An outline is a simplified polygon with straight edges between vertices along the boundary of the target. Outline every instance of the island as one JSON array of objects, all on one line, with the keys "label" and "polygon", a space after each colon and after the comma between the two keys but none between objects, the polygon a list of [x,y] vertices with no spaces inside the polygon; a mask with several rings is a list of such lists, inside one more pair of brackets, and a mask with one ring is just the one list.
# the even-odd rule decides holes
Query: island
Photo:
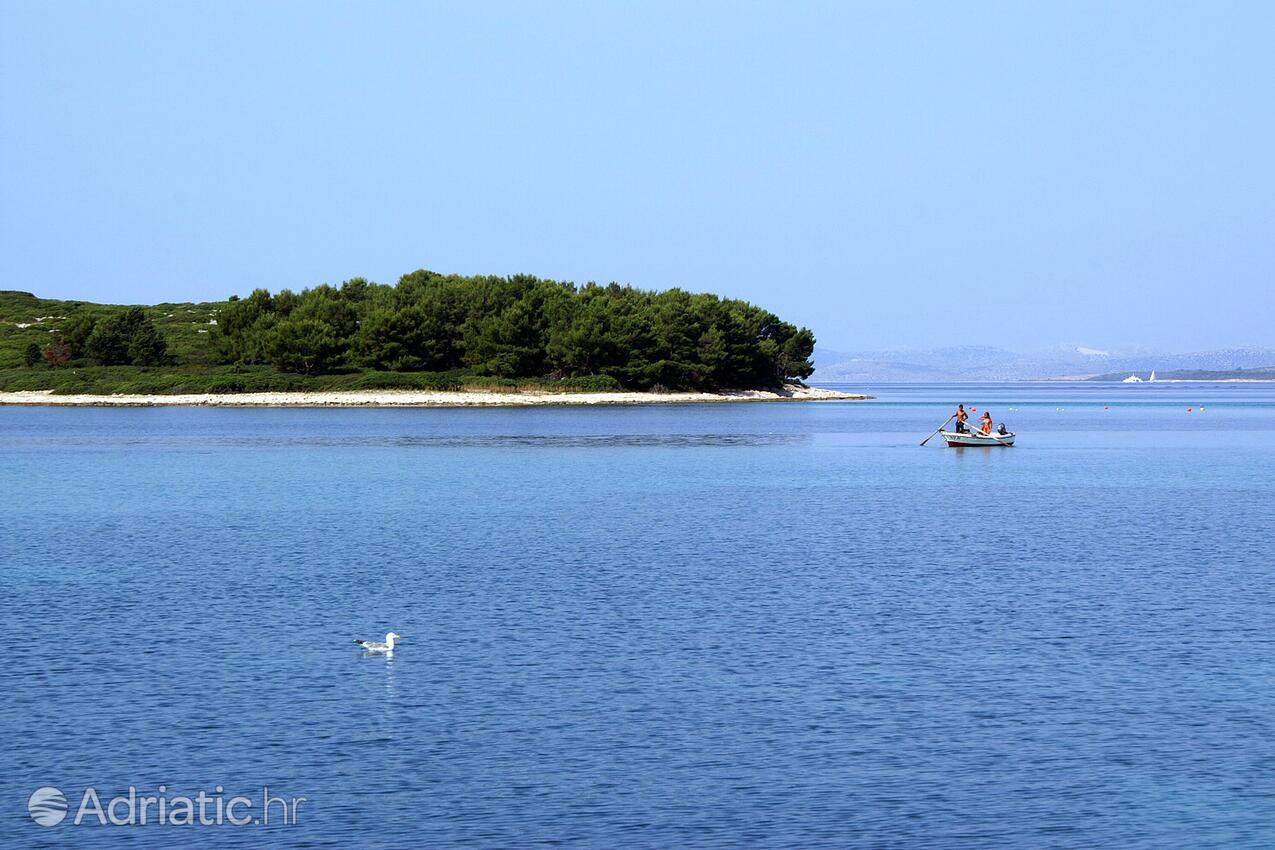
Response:
[{"label": "island", "polygon": [[1202,369],[1181,369],[1162,371],[1157,375],[1156,371],[1144,372],[1116,372],[1087,376],[1083,376],[1080,380],[1104,382],[1141,383],[1200,383],[1265,382],[1275,381],[1275,365],[1266,367],[1242,368],[1220,370]]},{"label": "island", "polygon": [[407,406],[647,403],[859,399],[867,396],[808,387],[803,382],[813,371],[814,335],[749,302],[679,289],[649,291],[616,284],[583,286],[529,276],[461,276],[418,270],[387,286],[358,278],[296,292],[259,290],[219,302],[114,305],[40,298],[29,292],[0,291],[0,404]]}]

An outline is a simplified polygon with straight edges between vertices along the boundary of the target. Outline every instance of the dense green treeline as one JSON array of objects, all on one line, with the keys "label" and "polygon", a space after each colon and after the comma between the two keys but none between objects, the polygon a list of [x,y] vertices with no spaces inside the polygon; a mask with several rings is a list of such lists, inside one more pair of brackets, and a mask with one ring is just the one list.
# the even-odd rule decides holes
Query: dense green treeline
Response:
[{"label": "dense green treeline", "polygon": [[321,286],[298,293],[258,290],[242,300],[232,300],[219,314],[215,340],[217,361],[245,365],[268,364],[284,372],[310,375],[353,366],[393,372],[453,372],[507,378],[604,376],[632,389],[659,386],[677,389],[774,387],[810,376],[814,336],[747,302],[677,290],[650,292],[614,284],[577,286],[533,277],[445,276],[422,270],[404,276],[395,287],[354,279],[339,287]]},{"label": "dense green treeline", "polygon": [[0,390],[49,389],[58,392],[229,392],[391,388],[416,389],[498,388],[514,391],[765,388],[810,376],[814,336],[747,302],[676,290],[650,292],[617,285],[576,285],[529,277],[459,277],[417,270],[391,286],[353,279],[337,287],[323,285],[300,292],[256,290],[250,296],[219,302],[125,306],[37,298],[29,292],[0,291]]}]

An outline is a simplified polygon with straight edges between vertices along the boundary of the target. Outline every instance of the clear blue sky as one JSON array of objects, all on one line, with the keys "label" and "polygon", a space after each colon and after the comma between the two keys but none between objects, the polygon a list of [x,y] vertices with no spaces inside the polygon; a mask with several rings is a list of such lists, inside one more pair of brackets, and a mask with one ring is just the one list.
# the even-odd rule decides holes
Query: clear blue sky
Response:
[{"label": "clear blue sky", "polygon": [[973,343],[1023,348],[1069,342],[1100,346],[1133,343],[1180,350],[1275,342],[1275,3],[1206,3],[574,3],[68,3],[3,0],[0,24],[0,285],[55,297],[121,302],[220,298],[261,286],[298,288],[360,275],[388,283],[415,267],[458,273],[513,273],[705,290],[752,300],[815,330],[824,346],[843,349]]}]

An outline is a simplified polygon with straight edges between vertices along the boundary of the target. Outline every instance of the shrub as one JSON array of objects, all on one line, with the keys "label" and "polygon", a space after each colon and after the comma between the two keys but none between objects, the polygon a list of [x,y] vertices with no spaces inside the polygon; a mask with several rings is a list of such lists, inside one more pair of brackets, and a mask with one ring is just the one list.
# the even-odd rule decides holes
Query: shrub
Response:
[{"label": "shrub", "polygon": [[43,353],[43,357],[50,367],[60,367],[65,365],[71,360],[71,350],[69,345],[65,341],[57,340],[46,347]]},{"label": "shrub", "polygon": [[569,377],[556,382],[562,387],[571,391],[590,392],[612,392],[621,391],[623,388],[619,381],[608,375],[588,375],[582,376]]},{"label": "shrub", "polygon": [[[165,358],[167,344],[164,338],[140,308],[133,307],[123,313],[95,322],[84,344],[84,354],[104,365],[135,365],[146,366],[159,365]],[[81,327],[77,325],[77,332],[82,331]]]}]

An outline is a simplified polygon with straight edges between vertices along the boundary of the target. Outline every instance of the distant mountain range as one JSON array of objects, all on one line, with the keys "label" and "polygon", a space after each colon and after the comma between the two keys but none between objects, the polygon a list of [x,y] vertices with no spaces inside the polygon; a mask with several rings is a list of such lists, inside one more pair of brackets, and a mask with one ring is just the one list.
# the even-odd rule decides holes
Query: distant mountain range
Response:
[{"label": "distant mountain range", "polygon": [[1082,380],[1120,374],[1183,371],[1227,372],[1275,366],[1275,349],[1251,347],[1202,352],[1171,354],[1142,349],[1101,349],[1084,346],[1066,346],[1029,352],[1015,352],[991,347],[962,346],[930,349],[897,349],[846,353],[816,347],[813,358],[816,370],[810,380],[815,383],[1009,381],[1028,380]]}]

